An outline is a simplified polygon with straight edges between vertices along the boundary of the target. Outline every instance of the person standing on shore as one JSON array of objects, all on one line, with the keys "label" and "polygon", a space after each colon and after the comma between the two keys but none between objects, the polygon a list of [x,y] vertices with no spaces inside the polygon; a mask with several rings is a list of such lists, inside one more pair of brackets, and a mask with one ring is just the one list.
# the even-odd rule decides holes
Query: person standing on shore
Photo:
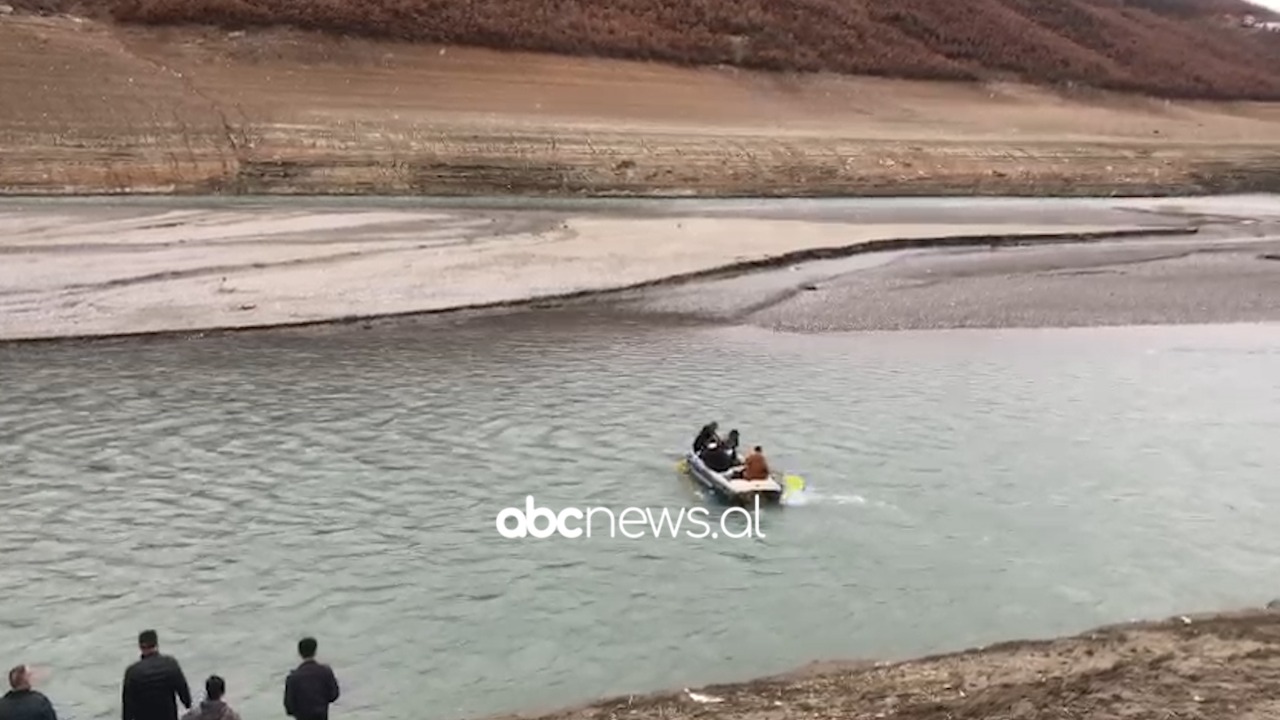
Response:
[{"label": "person standing on shore", "polygon": [[196,707],[191,709],[183,716],[182,720],[240,720],[240,716],[223,700],[226,688],[224,679],[214,674],[205,681],[206,699]]},{"label": "person standing on shore", "polygon": [[317,662],[315,658],[318,644],[314,638],[306,637],[298,643],[298,652],[304,662],[290,672],[285,682],[284,703],[286,714],[296,720],[328,720],[329,705],[337,701],[340,695],[339,685],[332,670],[328,665]]},{"label": "person standing on shore", "polygon": [[0,700],[0,720],[57,720],[57,715],[51,703],[45,695],[32,689],[32,681],[30,669],[25,665],[20,665],[8,671],[8,680],[10,689]]},{"label": "person standing on shore", "polygon": [[178,661],[171,657],[160,653],[158,647],[158,634],[153,630],[146,630],[139,634],[138,643],[142,656],[125,671],[122,689],[122,720],[179,720],[175,697],[187,710],[191,708],[192,702],[188,683]]}]

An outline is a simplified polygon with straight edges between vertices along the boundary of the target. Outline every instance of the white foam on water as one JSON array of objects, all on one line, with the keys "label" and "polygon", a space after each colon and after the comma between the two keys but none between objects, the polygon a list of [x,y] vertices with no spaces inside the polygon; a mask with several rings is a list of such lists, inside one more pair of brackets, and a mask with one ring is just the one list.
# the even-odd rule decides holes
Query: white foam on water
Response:
[{"label": "white foam on water", "polygon": [[867,501],[864,497],[857,495],[836,494],[828,495],[808,489],[800,491],[783,497],[783,504],[789,507],[793,507],[819,504],[836,505],[866,505]]}]

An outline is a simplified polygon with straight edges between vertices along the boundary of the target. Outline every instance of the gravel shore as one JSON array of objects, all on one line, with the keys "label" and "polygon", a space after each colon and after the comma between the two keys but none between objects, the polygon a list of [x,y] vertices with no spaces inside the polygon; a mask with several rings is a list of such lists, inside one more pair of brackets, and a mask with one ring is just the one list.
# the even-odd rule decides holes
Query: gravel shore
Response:
[{"label": "gravel shore", "polygon": [[866,272],[838,277],[750,315],[747,322],[777,329],[797,331],[828,331],[981,327],[1033,327],[1278,321],[1280,310],[1280,240],[1248,243],[1232,242],[1136,247],[1115,243],[1100,246],[939,252],[915,256]]},{"label": "gravel shore", "polygon": [[750,720],[884,718],[919,720],[1062,719],[1270,718],[1280,713],[1280,673],[1274,660],[1280,655],[1280,613],[1260,610],[1215,615],[1187,616],[1101,628],[1070,637],[1010,642],[951,654],[894,663],[822,663],[786,676],[652,695],[616,698],[572,709],[535,716],[537,720],[720,719]]},{"label": "gravel shore", "polygon": [[604,301],[614,312],[752,325],[788,332],[819,332],[982,327],[1049,327],[1278,321],[1280,312],[1280,203],[1244,207],[1242,216],[1220,216],[1205,208],[1199,232],[1192,236],[1029,246],[977,247],[911,250],[824,261],[798,263],[759,273],[624,294]]},{"label": "gravel shore", "polygon": [[754,325],[787,332],[817,332],[985,327],[1048,327],[1280,321],[1280,234],[1268,239],[1217,239],[1200,237],[1165,242],[1123,241],[1054,246],[928,250],[894,253],[845,261],[818,262],[781,271],[642,294],[614,304],[616,311]]}]

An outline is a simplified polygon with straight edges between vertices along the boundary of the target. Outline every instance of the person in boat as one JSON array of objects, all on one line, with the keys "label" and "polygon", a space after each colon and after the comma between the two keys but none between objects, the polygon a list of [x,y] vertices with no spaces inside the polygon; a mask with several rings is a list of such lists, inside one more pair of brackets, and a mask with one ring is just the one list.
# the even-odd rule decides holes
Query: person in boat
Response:
[{"label": "person in boat", "polygon": [[718,423],[713,421],[703,427],[700,431],[693,444],[693,451],[700,456],[709,444],[714,443],[718,445],[721,441],[717,433],[718,427]]},{"label": "person in boat", "polygon": [[765,480],[769,478],[771,472],[767,461],[764,456],[763,451],[761,446],[757,445],[745,459],[742,474],[743,479],[751,481],[758,480]]},{"label": "person in boat", "polygon": [[734,467],[734,451],[726,445],[721,443],[712,442],[705,447],[701,457],[708,468],[717,473],[726,473]]},{"label": "person in boat", "polygon": [[742,461],[738,451],[740,440],[739,431],[733,428],[729,433],[727,438],[723,446],[726,453],[732,466],[740,465]]}]

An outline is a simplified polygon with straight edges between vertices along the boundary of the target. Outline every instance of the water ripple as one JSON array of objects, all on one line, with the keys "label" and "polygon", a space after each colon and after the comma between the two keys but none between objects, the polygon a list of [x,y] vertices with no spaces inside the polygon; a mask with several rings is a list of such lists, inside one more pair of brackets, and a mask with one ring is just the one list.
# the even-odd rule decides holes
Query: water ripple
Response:
[{"label": "water ripple", "polygon": [[[298,636],[314,632],[344,681],[343,715],[357,719],[416,720],[428,704],[453,718],[773,672],[818,657],[921,653],[987,639],[1070,630],[1092,623],[1238,602],[1231,588],[1258,587],[1280,570],[1271,510],[1280,500],[1269,471],[1279,464],[1280,394],[1270,362],[1280,345],[1273,332],[1229,341],[1184,330],[1126,345],[1107,333],[885,334],[785,337],[751,329],[687,330],[530,322],[519,317],[435,329],[418,327],[297,335],[255,335],[206,341],[0,348],[0,586],[5,588],[0,658],[48,664],[56,670],[48,689],[68,717],[107,717],[136,631],[154,625],[196,683],[209,672],[224,674],[242,715],[277,713],[279,686]],[[805,504],[764,516],[764,539],[614,539],[598,524],[590,540],[517,542],[500,539],[492,525],[498,510],[533,494],[543,506],[686,508],[705,504],[673,466],[697,426],[714,418],[764,446],[777,465],[805,476],[812,488]],[[745,616],[778,619],[741,629]]]}]

